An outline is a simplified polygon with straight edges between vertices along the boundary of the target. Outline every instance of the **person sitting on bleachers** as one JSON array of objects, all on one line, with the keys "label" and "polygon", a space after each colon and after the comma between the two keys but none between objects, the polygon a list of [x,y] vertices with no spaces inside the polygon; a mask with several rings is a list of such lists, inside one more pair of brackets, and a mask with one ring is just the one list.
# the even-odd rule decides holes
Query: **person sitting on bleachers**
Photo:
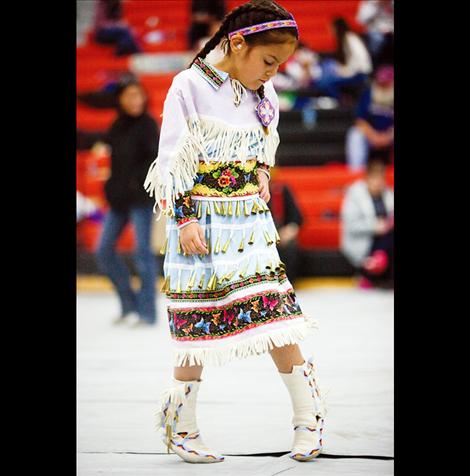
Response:
[{"label": "person sitting on bleachers", "polygon": [[367,161],[370,152],[388,162],[393,152],[394,134],[394,71],[392,66],[381,66],[377,71],[372,85],[363,92],[357,108],[355,124],[348,131],[346,137],[346,162],[351,170],[355,171],[363,169]]},{"label": "person sitting on bleachers", "polygon": [[226,7],[225,0],[192,0],[191,5],[191,23],[188,32],[188,49],[195,50],[199,45],[199,40],[207,37],[217,31],[216,24],[220,24],[226,13]]},{"label": "person sitting on bleachers", "polygon": [[115,44],[117,48],[115,52],[116,56],[122,56],[137,53],[142,51],[130,27],[122,16],[122,7],[121,0],[98,0],[96,7],[94,31],[94,37],[96,42],[102,44]]},{"label": "person sitting on bleachers", "polygon": [[359,3],[356,20],[367,28],[365,35],[368,49],[371,55],[374,66],[383,62],[391,62],[393,59],[393,52],[391,58],[390,56],[393,46],[394,24],[394,7],[393,0],[363,0]]},{"label": "person sitting on bleachers", "polygon": [[267,204],[270,209],[275,225],[280,237],[280,242],[277,246],[281,261],[285,263],[286,267],[286,273],[290,282],[294,285],[298,275],[300,266],[300,259],[298,241],[298,235],[300,227],[304,220],[301,212],[296,202],[294,195],[287,185],[275,179],[276,169],[271,169],[272,178],[270,185],[270,191],[271,195]]},{"label": "person sitting on bleachers", "polygon": [[358,180],[347,189],[341,208],[341,236],[340,249],[349,262],[356,268],[360,275],[359,286],[363,288],[373,287],[375,285],[388,285],[393,282],[394,208],[394,197],[393,190],[386,185],[386,167],[382,160],[375,159],[368,162],[365,180]]},{"label": "person sitting on bleachers", "polygon": [[341,94],[345,88],[355,88],[359,90],[367,81],[368,75],[372,73],[372,62],[368,51],[363,41],[358,34],[354,32],[344,18],[339,17],[333,21],[332,26],[336,39],[336,50],[332,58],[326,58],[321,61],[321,76],[315,81],[315,85],[321,93],[337,100],[341,100]]},{"label": "person sitting on bleachers", "polygon": [[311,102],[311,96],[320,96],[315,86],[315,82],[321,75],[321,68],[319,55],[303,42],[299,41],[297,49],[285,64],[272,79],[273,84],[279,95],[280,107],[280,111],[295,110],[301,110]]},{"label": "person sitting on bleachers", "polygon": [[308,45],[301,41],[299,41],[297,48],[293,55],[288,60],[285,65],[284,71],[279,71],[272,79],[273,84],[278,92],[284,90],[293,90],[311,87],[313,80],[320,76],[319,58],[318,54],[311,49]]}]

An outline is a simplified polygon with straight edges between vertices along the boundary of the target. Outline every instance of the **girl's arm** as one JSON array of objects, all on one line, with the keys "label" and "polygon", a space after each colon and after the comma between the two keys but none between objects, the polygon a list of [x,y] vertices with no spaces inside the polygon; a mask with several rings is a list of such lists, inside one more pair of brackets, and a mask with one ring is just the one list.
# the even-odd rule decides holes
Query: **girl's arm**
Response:
[{"label": "girl's arm", "polygon": [[157,157],[149,168],[144,184],[145,188],[150,196],[154,196],[162,211],[166,215],[175,217],[178,228],[197,221],[195,208],[190,193],[194,185],[199,165],[198,156],[198,150],[192,139],[187,122],[188,109],[175,77],[164,102],[163,115]]}]

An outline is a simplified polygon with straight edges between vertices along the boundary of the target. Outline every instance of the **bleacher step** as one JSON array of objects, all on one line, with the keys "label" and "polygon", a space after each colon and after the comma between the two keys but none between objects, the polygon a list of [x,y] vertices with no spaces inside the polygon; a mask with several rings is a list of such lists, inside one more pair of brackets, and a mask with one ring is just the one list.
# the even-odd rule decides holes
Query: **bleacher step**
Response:
[{"label": "bleacher step", "polygon": [[286,143],[281,140],[276,155],[276,165],[323,165],[332,162],[345,163],[344,143],[306,143],[298,144]]},{"label": "bleacher step", "polygon": [[299,147],[304,143],[324,143],[328,142],[343,143],[345,135],[349,127],[349,124],[345,125],[341,124],[322,123],[324,124],[318,124],[311,130],[307,129],[302,125],[286,124],[279,125],[278,130],[282,143],[296,143]]}]

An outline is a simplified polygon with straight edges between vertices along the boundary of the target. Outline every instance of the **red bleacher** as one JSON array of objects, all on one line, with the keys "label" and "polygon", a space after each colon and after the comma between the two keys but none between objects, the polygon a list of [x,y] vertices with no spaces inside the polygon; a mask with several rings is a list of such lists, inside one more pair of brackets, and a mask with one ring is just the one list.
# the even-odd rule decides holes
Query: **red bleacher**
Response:
[{"label": "red bleacher", "polygon": [[[191,0],[180,0],[176,3],[170,0],[158,0],[157,2],[146,0],[131,0],[133,1],[123,3],[123,14],[139,40],[145,52],[166,52],[185,51],[187,48],[187,33],[189,29],[191,4]],[[157,31],[161,32],[165,38],[163,42],[154,43],[146,41],[146,34]]]}]

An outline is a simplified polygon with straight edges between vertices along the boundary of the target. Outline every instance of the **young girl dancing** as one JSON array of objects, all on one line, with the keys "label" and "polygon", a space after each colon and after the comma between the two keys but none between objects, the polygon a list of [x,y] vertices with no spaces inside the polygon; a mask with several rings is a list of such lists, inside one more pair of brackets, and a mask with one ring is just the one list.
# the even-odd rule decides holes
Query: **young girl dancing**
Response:
[{"label": "young girl dancing", "polygon": [[[297,344],[317,326],[313,319],[303,314],[276,247],[280,240],[268,207],[270,170],[274,163],[278,143],[279,101],[271,81],[277,70],[295,51],[299,37],[297,25],[292,15],[274,1],[252,0],[231,11],[223,20],[220,28],[193,60],[189,67],[175,76],[165,99],[158,155],[149,170],[144,186],[160,207],[159,220],[163,213],[167,218],[165,244],[160,253],[165,255],[163,291],[169,300],[168,313],[170,332],[175,345],[173,386],[164,391],[157,413],[157,426],[166,445],[187,462],[200,463],[222,462],[225,458],[206,446],[201,437],[196,419],[196,401],[204,365],[224,365],[232,360],[269,352],[290,395],[293,406],[294,441],[289,457],[301,461],[313,460],[321,451],[324,411],[312,357],[305,361]],[[225,56],[216,64],[210,65],[204,57],[221,42]]]}]

